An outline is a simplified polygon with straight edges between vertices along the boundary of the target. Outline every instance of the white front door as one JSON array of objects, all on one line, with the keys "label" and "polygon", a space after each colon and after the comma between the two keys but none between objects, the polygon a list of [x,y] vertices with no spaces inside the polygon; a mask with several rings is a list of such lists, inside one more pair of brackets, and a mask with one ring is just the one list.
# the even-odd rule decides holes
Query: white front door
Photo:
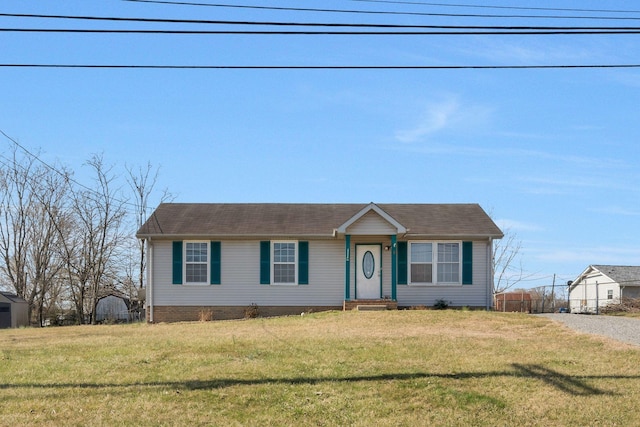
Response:
[{"label": "white front door", "polygon": [[381,296],[381,273],[382,269],[381,262],[381,249],[380,245],[356,245],[356,252],[357,259],[356,264],[356,299],[379,299]]}]

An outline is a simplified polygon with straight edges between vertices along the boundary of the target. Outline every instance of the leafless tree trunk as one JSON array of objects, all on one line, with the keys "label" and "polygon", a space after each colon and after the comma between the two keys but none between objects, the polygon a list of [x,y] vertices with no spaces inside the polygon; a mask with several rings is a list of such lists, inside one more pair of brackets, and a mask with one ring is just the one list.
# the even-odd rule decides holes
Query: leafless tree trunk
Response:
[{"label": "leafless tree trunk", "polygon": [[509,229],[503,229],[504,237],[494,242],[493,253],[494,283],[494,293],[502,293],[511,288],[523,280],[526,276],[522,265],[520,254],[522,243],[517,237],[516,233]]},{"label": "leafless tree trunk", "polygon": [[[151,207],[149,206],[150,198],[157,183],[159,173],[159,169],[153,170],[151,163],[147,163],[146,168],[140,167],[136,172],[132,167],[127,167],[128,175],[128,182],[134,195],[134,202],[136,222],[136,232],[144,223],[148,217],[148,212]],[[141,290],[144,286],[146,263],[145,242],[142,240],[137,240],[139,259],[137,277],[138,286]],[[160,203],[171,200],[174,198],[166,188],[162,193]]]},{"label": "leafless tree trunk", "polygon": [[118,198],[117,192],[113,187],[115,181],[110,168],[105,167],[101,156],[94,156],[86,163],[95,173],[95,188],[79,191],[74,198],[74,209],[83,242],[76,260],[76,270],[78,274],[78,285],[80,289],[80,296],[85,309],[89,311],[90,323],[96,323],[96,308],[103,289],[108,285],[113,285],[116,280],[115,264],[118,247],[124,240],[122,226],[126,213],[124,201]]},{"label": "leafless tree trunk", "polygon": [[[52,309],[69,308],[69,303],[74,304],[78,322],[96,322],[96,309],[98,301],[111,287],[136,299],[139,288],[144,287],[146,260],[144,243],[134,239],[131,230],[124,231],[127,219],[126,204],[115,185],[115,175],[104,164],[101,156],[94,156],[86,163],[93,172],[95,186],[86,186],[73,180],[70,172],[59,166],[50,166],[0,130],[0,134],[12,142],[10,155],[0,155],[0,229],[0,280],[12,287],[15,292],[29,303],[29,317],[42,325]],[[135,195],[135,225],[138,230],[148,215],[149,199],[157,182],[158,172],[148,163],[146,169],[142,167],[136,172],[128,167],[129,183]],[[172,198],[166,189],[162,195],[162,201]],[[131,262],[138,257],[133,252],[139,253],[139,261]]]},{"label": "leafless tree trunk", "polygon": [[59,278],[65,266],[65,258],[64,243],[66,236],[60,232],[60,227],[65,221],[66,214],[64,205],[67,200],[69,191],[67,174],[59,169],[55,171],[45,169],[32,180],[33,192],[38,203],[34,205],[32,212],[35,225],[31,229],[31,234],[29,238],[29,267],[34,287],[35,295],[34,303],[39,324],[43,326],[47,312],[51,307],[55,307],[61,294],[61,284]]},{"label": "leafless tree trunk", "polygon": [[29,302],[29,319],[33,305],[34,293],[28,281],[28,249],[31,223],[29,216],[33,208],[34,202],[32,195],[30,182],[32,170],[35,168],[33,160],[26,158],[19,158],[15,147],[12,152],[12,157],[7,162],[0,172],[0,255],[4,263],[0,267],[2,274],[8,281],[14,289],[17,295]]}]

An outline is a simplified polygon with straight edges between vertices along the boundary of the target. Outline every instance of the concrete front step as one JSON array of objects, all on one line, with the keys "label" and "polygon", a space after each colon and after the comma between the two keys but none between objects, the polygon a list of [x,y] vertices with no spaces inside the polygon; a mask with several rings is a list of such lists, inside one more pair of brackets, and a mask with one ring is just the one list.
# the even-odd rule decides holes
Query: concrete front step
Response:
[{"label": "concrete front step", "polygon": [[397,302],[392,300],[384,299],[378,300],[356,300],[344,301],[343,308],[344,311],[351,310],[367,311],[382,310],[397,310]]}]

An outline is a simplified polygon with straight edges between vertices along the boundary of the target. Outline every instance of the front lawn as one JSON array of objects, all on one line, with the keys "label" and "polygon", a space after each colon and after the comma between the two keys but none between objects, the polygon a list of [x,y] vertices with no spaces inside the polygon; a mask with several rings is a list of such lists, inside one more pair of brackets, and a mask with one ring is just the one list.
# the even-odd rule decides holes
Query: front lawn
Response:
[{"label": "front lawn", "polygon": [[640,370],[640,348],[576,333],[547,319],[528,315],[464,311],[414,311],[358,312],[323,312],[304,316],[234,321],[147,325],[88,326],[0,331],[0,425],[259,425],[324,426],[347,425],[458,425],[462,426],[531,425],[640,425]]}]

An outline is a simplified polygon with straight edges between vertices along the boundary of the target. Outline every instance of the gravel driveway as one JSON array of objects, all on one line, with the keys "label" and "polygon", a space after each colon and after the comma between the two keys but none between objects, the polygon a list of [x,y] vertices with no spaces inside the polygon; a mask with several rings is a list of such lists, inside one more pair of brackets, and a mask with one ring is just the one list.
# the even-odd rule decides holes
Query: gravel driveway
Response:
[{"label": "gravel driveway", "polygon": [[580,332],[605,336],[623,342],[635,345],[640,346],[640,319],[624,317],[600,315],[566,314],[541,314],[538,316],[543,316],[564,324],[570,328]]}]

